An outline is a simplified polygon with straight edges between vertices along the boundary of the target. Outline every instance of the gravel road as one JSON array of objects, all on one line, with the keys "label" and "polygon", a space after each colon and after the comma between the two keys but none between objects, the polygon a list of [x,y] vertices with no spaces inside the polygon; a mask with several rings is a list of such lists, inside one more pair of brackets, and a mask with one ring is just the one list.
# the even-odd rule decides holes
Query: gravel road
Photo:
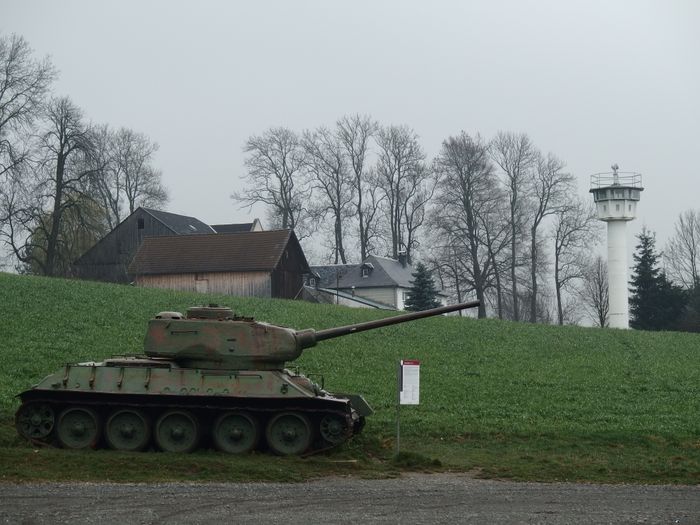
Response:
[{"label": "gravel road", "polygon": [[0,484],[0,523],[39,523],[133,524],[247,523],[449,523],[633,523],[700,524],[700,487],[573,484],[563,483],[547,484],[476,480],[465,475],[447,474],[411,474],[398,479],[376,480],[333,478],[298,484],[263,483],[199,484],[175,483],[148,484],[62,483],[30,484]]}]

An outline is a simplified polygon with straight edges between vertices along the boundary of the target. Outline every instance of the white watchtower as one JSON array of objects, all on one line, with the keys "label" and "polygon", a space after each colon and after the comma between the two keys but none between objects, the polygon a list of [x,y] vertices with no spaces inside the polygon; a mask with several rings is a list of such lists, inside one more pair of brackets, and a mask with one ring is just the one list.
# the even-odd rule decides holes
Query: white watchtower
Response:
[{"label": "white watchtower", "polygon": [[618,172],[619,166],[615,163],[612,167],[612,173],[599,173],[591,176],[591,188],[596,206],[598,219],[607,223],[608,264],[609,306],[609,327],[629,329],[629,319],[627,263],[626,222],[636,218],[636,207],[643,189],[641,185],[641,174],[632,172]]}]

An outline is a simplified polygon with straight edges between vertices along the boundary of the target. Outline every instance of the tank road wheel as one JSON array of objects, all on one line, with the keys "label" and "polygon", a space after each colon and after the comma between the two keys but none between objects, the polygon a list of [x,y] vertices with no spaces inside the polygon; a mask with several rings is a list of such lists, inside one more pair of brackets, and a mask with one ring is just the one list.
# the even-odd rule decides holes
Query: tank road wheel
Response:
[{"label": "tank road wheel", "polygon": [[18,410],[15,421],[17,430],[21,436],[29,440],[35,439],[40,440],[47,438],[54,428],[55,418],[54,412],[51,406],[44,403],[31,402],[22,405]]},{"label": "tank road wheel", "polygon": [[213,440],[217,449],[224,452],[236,454],[246,453],[254,449],[257,444],[259,437],[259,428],[256,420],[248,414],[240,412],[228,412],[220,415],[214,424],[213,431]]},{"label": "tank road wheel", "polygon": [[139,451],[144,449],[149,442],[151,429],[149,421],[147,417],[142,411],[134,409],[122,409],[114,412],[109,418],[106,424],[105,431],[106,440],[110,447],[117,450],[128,451]]},{"label": "tank road wheel", "polygon": [[311,444],[312,436],[311,426],[309,420],[305,415],[294,412],[285,412],[277,415],[272,418],[267,425],[266,436],[268,444],[275,453],[281,455],[297,455],[301,454],[307,450]]},{"label": "tank road wheel", "polygon": [[197,421],[191,413],[187,411],[175,410],[170,410],[161,415],[156,424],[154,436],[156,442],[160,449],[166,452],[174,452],[185,453],[190,452],[196,448],[199,440],[199,425]]},{"label": "tank road wheel", "polygon": [[347,439],[347,425],[344,419],[336,415],[326,415],[321,419],[320,426],[320,433],[325,441],[332,445],[338,445]]},{"label": "tank road wheel", "polygon": [[95,446],[100,436],[100,424],[98,416],[94,410],[84,407],[73,407],[65,410],[59,417],[56,430],[59,443],[65,448],[76,449],[82,449]]}]

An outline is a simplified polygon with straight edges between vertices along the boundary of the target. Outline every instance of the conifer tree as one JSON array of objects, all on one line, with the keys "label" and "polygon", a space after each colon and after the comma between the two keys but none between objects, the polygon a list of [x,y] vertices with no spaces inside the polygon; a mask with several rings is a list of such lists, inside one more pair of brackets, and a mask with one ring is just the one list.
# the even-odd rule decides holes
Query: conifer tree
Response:
[{"label": "conifer tree", "polygon": [[421,311],[441,306],[437,299],[438,292],[436,288],[433,280],[429,272],[423,263],[419,263],[416,267],[416,271],[412,273],[413,279],[411,283],[412,286],[405,304],[405,309],[411,311]]},{"label": "conifer tree", "polygon": [[686,292],[686,296],[687,300],[685,309],[679,323],[678,328],[681,331],[696,332],[700,332],[700,280],[698,280],[692,288]]},{"label": "conifer tree", "polygon": [[660,257],[655,250],[655,235],[644,228],[637,237],[639,241],[633,258],[635,262],[633,276],[630,282],[631,288],[630,307],[631,319],[630,324],[632,328],[646,330],[670,330],[677,327],[677,322],[685,308],[686,300],[683,290],[671,283],[658,265]]}]

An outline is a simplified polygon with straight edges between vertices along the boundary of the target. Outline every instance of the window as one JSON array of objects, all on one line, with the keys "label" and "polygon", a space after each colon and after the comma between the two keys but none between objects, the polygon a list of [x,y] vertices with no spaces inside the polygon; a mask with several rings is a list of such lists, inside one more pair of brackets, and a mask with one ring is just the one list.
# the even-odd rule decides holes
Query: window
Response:
[{"label": "window", "polygon": [[369,275],[369,270],[367,267],[363,267],[361,271],[361,274],[363,278],[367,278]]},{"label": "window", "polygon": [[138,218],[137,221],[137,228],[140,230],[144,229],[144,219],[142,218]]},{"label": "window", "polygon": [[312,277],[310,278],[309,279],[309,286],[316,286],[316,279]]}]

